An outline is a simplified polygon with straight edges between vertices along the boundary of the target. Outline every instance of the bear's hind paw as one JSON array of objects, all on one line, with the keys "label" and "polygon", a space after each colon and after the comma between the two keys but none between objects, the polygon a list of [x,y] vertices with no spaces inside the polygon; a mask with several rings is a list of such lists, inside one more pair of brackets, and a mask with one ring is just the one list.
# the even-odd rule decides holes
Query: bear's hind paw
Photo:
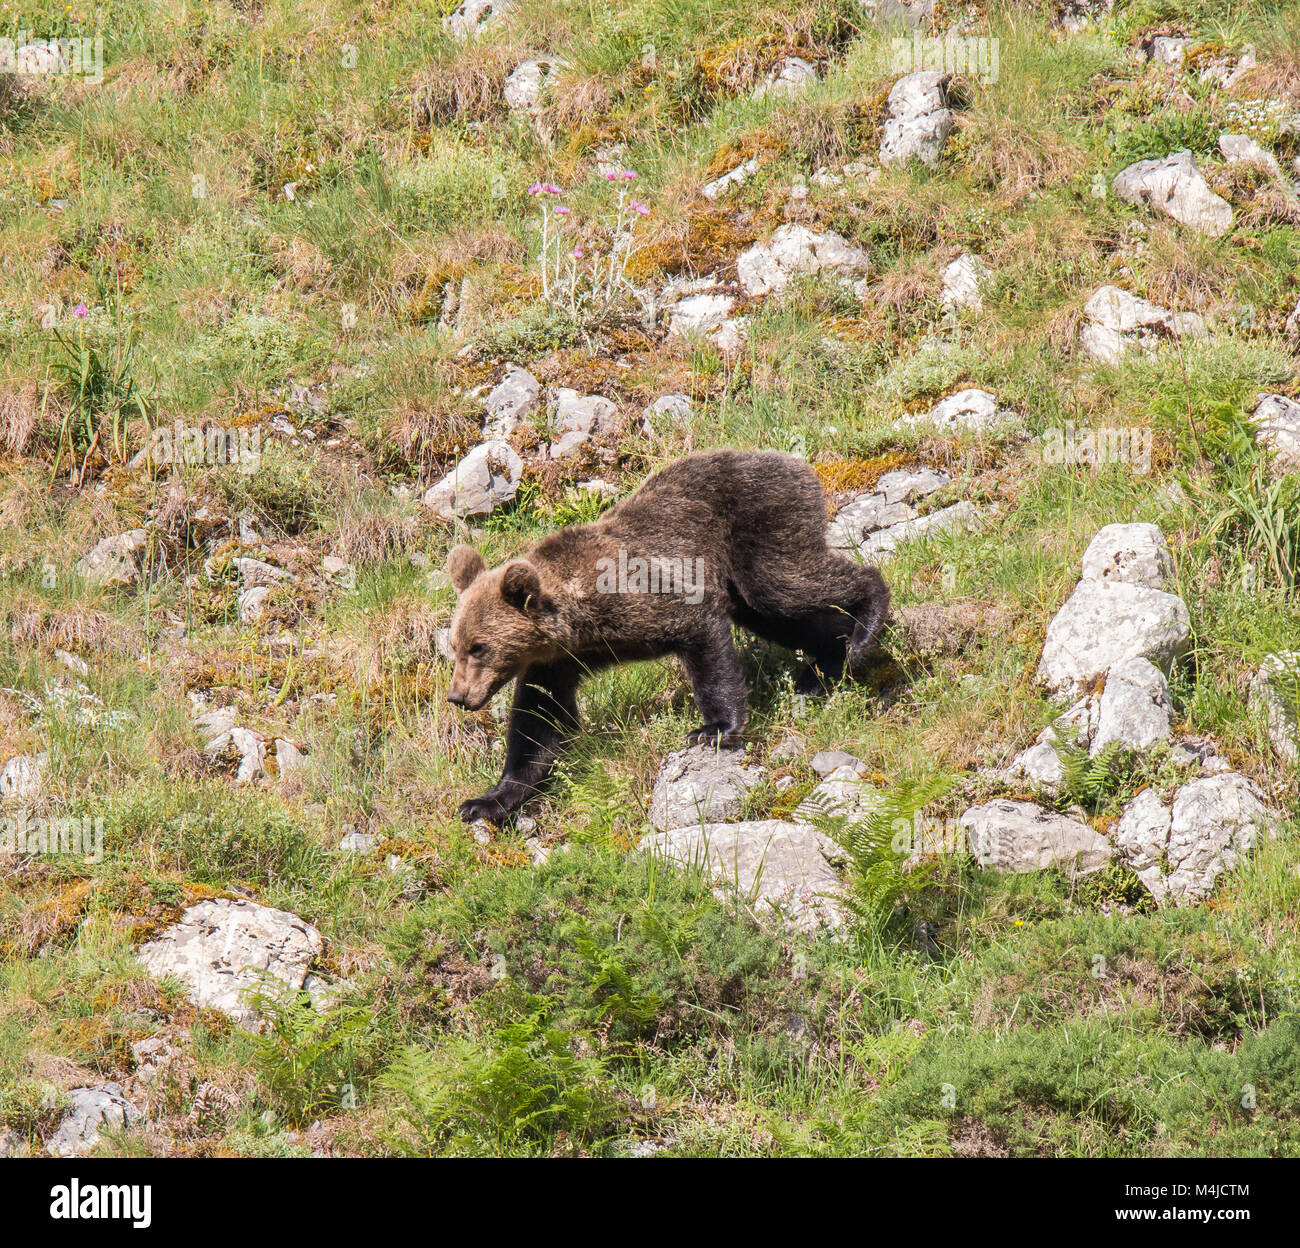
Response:
[{"label": "bear's hind paw", "polygon": [[735,749],[743,746],[743,734],[740,728],[724,724],[709,724],[695,729],[687,734],[686,741],[688,746],[705,744],[724,749]]}]

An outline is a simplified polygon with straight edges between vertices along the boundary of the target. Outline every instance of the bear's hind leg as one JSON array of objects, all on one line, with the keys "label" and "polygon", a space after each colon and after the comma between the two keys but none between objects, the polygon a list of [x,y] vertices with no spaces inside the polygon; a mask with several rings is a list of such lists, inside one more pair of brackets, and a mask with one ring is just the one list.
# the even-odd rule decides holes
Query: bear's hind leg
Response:
[{"label": "bear's hind leg", "polygon": [[708,622],[696,637],[679,648],[678,653],[691,686],[697,709],[704,723],[687,735],[687,744],[710,743],[725,748],[738,748],[742,743],[742,734],[747,718],[747,686],[732,635],[730,620],[723,615]]}]

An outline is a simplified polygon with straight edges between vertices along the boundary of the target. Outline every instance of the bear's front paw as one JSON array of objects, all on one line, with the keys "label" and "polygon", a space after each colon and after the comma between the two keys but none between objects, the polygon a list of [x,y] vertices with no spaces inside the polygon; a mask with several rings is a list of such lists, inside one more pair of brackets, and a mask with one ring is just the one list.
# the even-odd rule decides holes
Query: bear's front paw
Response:
[{"label": "bear's front paw", "polygon": [[466,824],[472,824],[480,820],[486,820],[491,823],[501,825],[510,814],[515,807],[509,805],[493,792],[489,792],[461,804],[458,811],[459,816]]},{"label": "bear's front paw", "polygon": [[740,728],[724,724],[708,724],[695,729],[687,734],[686,741],[688,746],[704,744],[724,749],[735,749],[743,746],[743,736]]}]

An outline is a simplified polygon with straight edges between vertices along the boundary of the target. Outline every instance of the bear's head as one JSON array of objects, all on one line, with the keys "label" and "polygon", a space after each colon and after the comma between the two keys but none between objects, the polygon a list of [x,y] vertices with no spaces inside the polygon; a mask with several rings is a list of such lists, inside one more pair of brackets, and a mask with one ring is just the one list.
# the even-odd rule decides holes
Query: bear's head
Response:
[{"label": "bear's head", "polygon": [[447,701],[472,711],[481,710],[503,685],[522,674],[530,665],[556,657],[561,649],[547,630],[557,611],[553,598],[543,591],[537,567],[526,559],[515,559],[490,572],[479,552],[462,544],[449,553],[446,568],[459,599],[451,624],[450,639],[456,662]]}]

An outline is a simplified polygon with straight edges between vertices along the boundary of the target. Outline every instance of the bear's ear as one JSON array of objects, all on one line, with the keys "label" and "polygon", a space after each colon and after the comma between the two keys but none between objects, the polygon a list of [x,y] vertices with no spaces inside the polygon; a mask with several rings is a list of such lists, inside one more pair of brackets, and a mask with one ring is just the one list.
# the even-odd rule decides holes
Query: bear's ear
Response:
[{"label": "bear's ear", "polygon": [[455,547],[449,552],[446,563],[446,570],[459,597],[486,568],[486,564],[481,555],[470,546],[462,544]]},{"label": "bear's ear", "polygon": [[542,593],[539,576],[535,567],[526,560],[519,559],[509,562],[503,570],[501,589],[503,599],[509,606],[527,614],[534,614],[551,609],[550,598]]}]

